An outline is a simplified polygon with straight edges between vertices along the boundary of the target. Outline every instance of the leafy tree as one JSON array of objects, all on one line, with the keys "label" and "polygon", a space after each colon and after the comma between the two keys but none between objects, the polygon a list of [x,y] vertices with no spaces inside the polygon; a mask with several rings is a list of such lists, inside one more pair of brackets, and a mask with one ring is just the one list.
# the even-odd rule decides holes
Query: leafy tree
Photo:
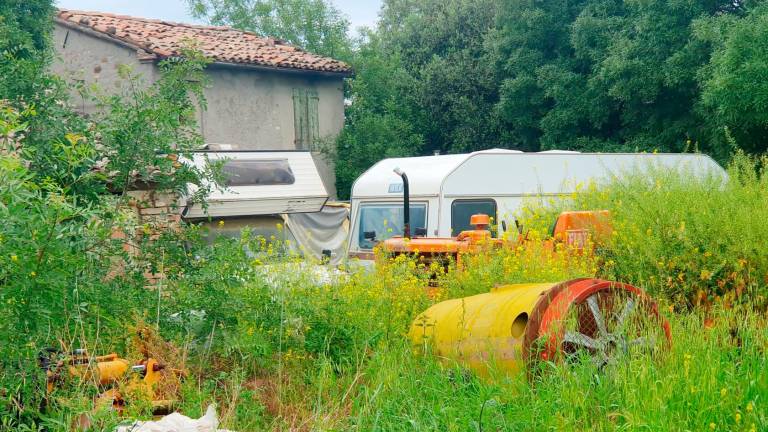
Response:
[{"label": "leafy tree", "polygon": [[[164,247],[143,261],[124,257],[123,240],[112,238],[113,228],[120,227],[124,233],[136,231],[120,208],[125,191],[138,185],[150,183],[162,190],[178,190],[205,177],[211,180],[215,172],[197,170],[179,163],[173,155],[187,155],[200,141],[194,121],[195,105],[205,105],[201,99],[206,61],[193,51],[180,58],[170,59],[161,64],[161,78],[151,85],[139,85],[139,79],[126,71],[123,91],[109,96],[100,96],[102,110],[87,120],[71,112],[62,83],[44,74],[29,98],[17,94],[14,101],[0,101],[0,217],[6,222],[0,225],[0,299],[5,315],[0,325],[0,388],[5,389],[0,400],[0,414],[6,427],[15,430],[15,422],[31,423],[40,419],[36,400],[44,378],[33,360],[41,348],[94,337],[94,332],[105,338],[113,331],[124,336],[125,329],[118,325],[101,326],[105,317],[123,322],[127,310],[139,312],[152,296],[143,286],[145,267],[169,256],[188,256],[183,251],[185,231],[168,233],[147,249],[148,253]],[[126,264],[115,279],[115,258]],[[114,197],[107,189],[124,194]],[[80,336],[72,336],[76,325]]]},{"label": "leafy tree", "polygon": [[252,31],[261,36],[281,39],[316,54],[342,59],[346,59],[350,51],[348,35],[349,22],[343,14],[329,2],[325,0],[186,0],[194,17],[204,19],[215,25],[227,25],[238,29]]},{"label": "leafy tree", "polygon": [[486,36],[494,26],[495,2],[488,0],[478,1],[461,0],[437,1],[386,0],[383,6],[377,30],[365,33],[352,60],[356,75],[349,83],[350,105],[347,111],[347,125],[337,144],[337,188],[342,196],[349,190],[354,179],[375,162],[386,157],[465,151],[504,145],[505,134],[499,130],[495,107],[497,96],[494,62],[487,58],[484,46]]},{"label": "leafy tree", "polygon": [[383,41],[374,33],[368,32],[353,60],[356,70],[356,78],[348,83],[351,103],[346,112],[346,126],[334,145],[326,147],[336,163],[336,184],[340,198],[347,198],[354,180],[366,169],[383,158],[390,157],[416,155],[423,149],[423,135],[417,131],[410,120],[414,115],[409,111],[410,106],[403,103],[399,96],[407,93],[412,84],[413,78],[402,66],[399,57],[384,52]]},{"label": "leafy tree", "polygon": [[741,13],[742,6],[729,0],[699,2],[654,0],[650,1],[591,0],[571,2],[552,0],[533,2],[522,0],[505,0],[499,19],[501,29],[496,46],[503,61],[499,64],[506,78],[502,84],[500,109],[504,119],[518,141],[526,148],[565,148],[583,150],[654,150],[683,151],[689,141],[700,141],[705,131],[705,123],[694,108],[699,96],[697,71],[709,61],[708,46],[692,37],[691,22],[700,17]]},{"label": "leafy tree", "polygon": [[49,0],[7,0],[0,3],[0,99],[15,99],[19,97],[29,98],[34,92],[38,84],[39,77],[44,73],[49,57],[48,53],[50,32],[52,28],[52,18],[54,10],[53,2]]},{"label": "leafy tree", "polygon": [[[189,182],[203,186],[202,179],[211,177],[214,173],[207,172],[180,162],[177,157],[190,157],[190,153],[203,145],[202,138],[199,134],[195,118],[197,106],[205,110],[203,90],[207,82],[204,69],[208,61],[196,51],[186,49],[183,56],[166,60],[159,65],[161,72],[160,78],[149,86],[141,82],[141,78],[128,69],[120,70],[123,80],[120,92],[107,95],[96,96],[101,108],[95,116],[93,136],[97,146],[102,149],[99,169],[105,175],[111,189],[124,195],[127,190],[149,186],[158,190],[185,192]],[[209,192],[203,187],[201,194]]]},{"label": "leafy tree", "polygon": [[729,130],[742,148],[753,153],[765,152],[768,148],[768,56],[768,5],[758,6],[742,19],[738,19],[732,16],[719,16],[714,18],[701,20],[695,24],[696,35],[702,40],[711,43],[715,46],[710,65],[700,72],[703,88],[701,102],[702,107],[713,128],[711,140],[727,148]]},{"label": "leafy tree", "polygon": [[418,2],[395,0],[386,0],[381,15],[380,35],[385,49],[400,59],[402,66],[413,78],[409,87],[397,97],[401,104],[408,105],[414,127],[426,137],[423,152],[456,152],[504,146],[505,136],[499,129],[494,107],[498,97],[494,65],[485,48],[486,37],[493,29],[497,8],[496,2],[491,0],[472,1],[464,0],[426,0]]}]

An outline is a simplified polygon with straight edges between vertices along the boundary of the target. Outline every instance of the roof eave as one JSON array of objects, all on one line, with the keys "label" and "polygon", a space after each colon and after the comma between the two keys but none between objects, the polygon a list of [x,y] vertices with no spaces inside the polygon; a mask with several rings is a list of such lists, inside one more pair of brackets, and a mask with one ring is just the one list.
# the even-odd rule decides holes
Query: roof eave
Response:
[{"label": "roof eave", "polygon": [[350,70],[344,71],[334,71],[311,69],[292,68],[271,66],[254,64],[235,63],[227,62],[215,61],[208,66],[211,67],[216,67],[242,69],[272,72],[278,72],[294,74],[320,76],[336,78],[350,78],[354,76],[354,71]]}]

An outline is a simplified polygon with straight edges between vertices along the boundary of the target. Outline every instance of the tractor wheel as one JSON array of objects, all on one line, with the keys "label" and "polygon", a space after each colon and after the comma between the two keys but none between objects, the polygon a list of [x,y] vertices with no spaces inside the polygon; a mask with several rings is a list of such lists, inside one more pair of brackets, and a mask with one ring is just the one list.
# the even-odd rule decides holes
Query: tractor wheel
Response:
[{"label": "tractor wheel", "polygon": [[626,284],[595,279],[576,279],[556,285],[541,297],[534,307],[523,340],[523,356],[530,370],[535,372],[540,361],[574,361],[587,358],[598,368],[614,364],[626,356],[670,346],[671,342],[670,325],[659,313],[657,305],[639,288]]}]

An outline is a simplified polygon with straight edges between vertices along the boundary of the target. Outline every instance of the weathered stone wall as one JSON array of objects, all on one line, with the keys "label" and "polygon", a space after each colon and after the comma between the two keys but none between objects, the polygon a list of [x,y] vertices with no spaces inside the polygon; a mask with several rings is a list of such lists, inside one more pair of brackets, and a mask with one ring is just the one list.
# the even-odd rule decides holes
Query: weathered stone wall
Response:
[{"label": "weathered stone wall", "polygon": [[[54,28],[53,39],[56,57],[51,66],[51,71],[71,83],[76,83],[88,89],[95,85],[104,92],[108,94],[116,91],[123,80],[120,76],[119,70],[125,66],[129,67],[133,73],[141,76],[144,85],[148,85],[156,80],[158,72],[153,61],[140,61],[136,51],[108,40],[96,37],[56,23]],[[86,114],[96,112],[97,106],[88,98],[83,96],[77,92],[73,92],[72,101],[76,108]]]}]

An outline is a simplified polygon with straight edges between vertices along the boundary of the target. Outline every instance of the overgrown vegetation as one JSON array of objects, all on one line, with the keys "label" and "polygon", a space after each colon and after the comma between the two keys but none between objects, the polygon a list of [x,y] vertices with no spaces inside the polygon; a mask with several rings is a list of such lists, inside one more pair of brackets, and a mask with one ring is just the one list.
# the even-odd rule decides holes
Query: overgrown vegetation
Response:
[{"label": "overgrown vegetation", "polygon": [[616,229],[603,271],[608,277],[637,284],[672,301],[678,307],[686,308],[717,303],[729,305],[745,301],[762,309],[767,306],[765,286],[768,282],[766,255],[759,246],[768,240],[768,233],[763,225],[755,222],[765,215],[768,205],[766,168],[768,164],[765,158],[755,159],[739,153],[729,168],[727,182],[717,178],[700,179],[689,172],[656,172],[649,178],[628,173],[607,186],[585,185],[586,192],[551,206],[547,212],[557,208],[580,209],[610,209]]},{"label": "overgrown vegetation", "polygon": [[[59,430],[92,409],[90,386],[61,389],[43,417],[29,400],[40,393],[41,374],[35,370],[34,353],[45,344],[60,344],[103,352],[115,350],[131,358],[139,355],[131,341],[138,326],[149,326],[183,354],[168,359],[191,372],[181,387],[179,409],[192,416],[201,415],[208,403],[217,401],[226,427],[238,430],[435,430],[510,429],[607,430],[645,428],[652,430],[761,430],[768,426],[765,404],[768,377],[763,366],[766,359],[765,277],[760,248],[765,233],[751,226],[749,217],[760,218],[766,212],[764,179],[755,175],[752,162],[745,158],[730,168],[731,180],[724,186],[658,172],[650,178],[622,180],[602,187],[585,185],[582,193],[545,207],[531,201],[522,219],[534,244],[558,206],[611,209],[617,234],[598,256],[570,256],[566,250],[545,255],[535,248],[508,248],[467,257],[463,271],[452,268],[439,276],[443,289],[428,289],[428,272],[418,271],[419,263],[408,258],[381,259],[373,272],[351,269],[319,275],[312,264],[276,253],[279,247],[262,238],[221,239],[212,245],[195,240],[195,230],[186,231],[184,248],[173,237],[153,243],[158,248],[143,258],[169,273],[160,297],[130,273],[107,284],[92,276],[104,271],[98,260],[75,262],[82,271],[72,286],[50,290],[52,314],[28,309],[23,316],[48,330],[32,341],[29,328],[11,340],[16,363],[3,363],[4,387],[15,390],[6,394],[3,417],[8,429],[23,424]],[[479,293],[501,283],[552,281],[595,275],[613,277],[643,286],[660,299],[662,312],[672,322],[672,350],[632,359],[609,370],[596,371],[590,364],[545,364],[545,372],[532,382],[524,372],[509,375],[497,370],[485,379],[466,372],[458,365],[413,353],[405,335],[414,316],[440,299]],[[35,249],[21,250],[4,232],[3,257],[13,248],[20,251],[13,261],[20,269],[4,280],[4,304],[12,292],[22,307],[35,293],[26,290],[17,295],[9,288],[31,286],[27,265],[34,262]],[[94,424],[107,429],[121,420],[112,411],[92,413]],[[69,260],[65,243],[50,243],[56,258]],[[126,414],[137,417],[148,416],[147,406],[136,402]],[[60,266],[44,278],[73,274]],[[24,375],[27,388],[8,386]],[[18,417],[18,401],[25,401],[23,415]],[[4,196],[4,203],[21,204]],[[698,212],[687,209],[695,201]],[[105,248],[97,256],[110,256]]]},{"label": "overgrown vegetation", "polygon": [[[199,144],[193,117],[205,62],[192,51],[163,65],[162,79],[145,88],[126,70],[124,91],[111,97],[83,88],[100,103],[101,111],[88,120],[70,110],[65,85],[46,73],[46,19],[36,19],[50,12],[50,2],[13,2],[0,6],[3,50],[0,115],[0,300],[0,430],[69,430],[86,413],[94,430],[109,430],[122,419],[115,411],[93,406],[98,389],[90,380],[63,382],[43,408],[45,375],[38,367],[37,353],[49,346],[67,351],[83,347],[95,354],[114,352],[135,361],[149,354],[189,373],[172,392],[182,413],[198,417],[210,402],[218,403],[224,427],[237,430],[724,430],[755,431],[768,429],[766,261],[768,194],[765,160],[739,153],[730,164],[728,182],[660,171],[641,177],[629,173],[607,184],[582,185],[577,194],[550,202],[531,201],[519,216],[534,246],[527,248],[508,247],[467,257],[463,270],[452,266],[437,276],[440,287],[428,289],[430,273],[409,257],[381,258],[372,272],[351,267],[330,269],[278,252],[281,245],[248,234],[207,244],[194,226],[153,238],[140,235],[140,255],[126,255],[118,232],[145,232],[121,211],[127,189],[150,184],[161,190],[177,190],[215,174],[184,169],[171,154],[183,154]],[[488,130],[479,119],[486,114],[500,123],[510,119],[496,105],[494,92],[521,90],[508,75],[501,90],[493,88],[498,61],[477,60],[499,49],[487,40],[503,41],[505,29],[493,24],[498,15],[517,9],[519,47],[540,30],[561,28],[562,45],[542,48],[524,88],[545,95],[515,103],[538,103],[534,116],[547,116],[559,108],[552,101],[568,94],[540,88],[555,82],[573,91],[582,78],[565,82],[540,77],[573,77],[568,45],[578,24],[605,29],[611,46],[583,42],[601,51],[578,72],[589,75],[588,66],[609,52],[615,76],[606,70],[591,78],[645,80],[616,62],[630,52],[648,52],[647,42],[625,29],[657,23],[673,41],[657,56],[642,56],[665,64],[667,51],[686,44],[666,33],[684,27],[716,51],[711,64],[684,70],[706,80],[703,100],[684,91],[693,110],[662,117],[684,125],[721,103],[706,126],[722,132],[730,149],[738,142],[752,152],[763,148],[752,133],[762,127],[759,111],[740,118],[738,106],[760,107],[759,83],[733,71],[761,69],[759,45],[762,10],[751,3],[701,4],[666,2],[576,2],[567,14],[545,13],[555,2],[507,3],[426,2],[421,9],[411,2],[387,2],[379,29],[360,46],[358,79],[353,81],[350,123],[339,146],[350,146],[344,179],[382,153],[481,148],[475,132],[541,142],[556,129],[539,130],[541,122]],[[414,316],[438,300],[483,292],[498,284],[563,280],[592,275],[642,285],[659,300],[662,313],[672,324],[673,346],[599,371],[590,364],[548,363],[532,381],[524,372],[477,377],[451,362],[415,354],[405,335]],[[592,256],[536,249],[558,209],[611,209],[615,235]],[[648,94],[623,85],[596,93],[607,99],[607,116],[623,116],[641,97],[644,127],[633,124],[600,138],[631,146],[657,126],[643,110],[661,109],[653,95],[666,95],[669,76],[649,81]],[[129,419],[150,417],[149,401],[136,394],[123,412]],[[632,62],[634,70],[659,72],[659,63]],[[656,20],[663,13],[682,13],[673,27]],[[148,270],[167,276],[148,288],[144,273]],[[598,130],[594,125],[570,133],[577,140]],[[685,139],[682,126],[670,132],[670,139]],[[728,99],[740,87],[749,98]],[[556,20],[541,28],[540,19]]]}]

